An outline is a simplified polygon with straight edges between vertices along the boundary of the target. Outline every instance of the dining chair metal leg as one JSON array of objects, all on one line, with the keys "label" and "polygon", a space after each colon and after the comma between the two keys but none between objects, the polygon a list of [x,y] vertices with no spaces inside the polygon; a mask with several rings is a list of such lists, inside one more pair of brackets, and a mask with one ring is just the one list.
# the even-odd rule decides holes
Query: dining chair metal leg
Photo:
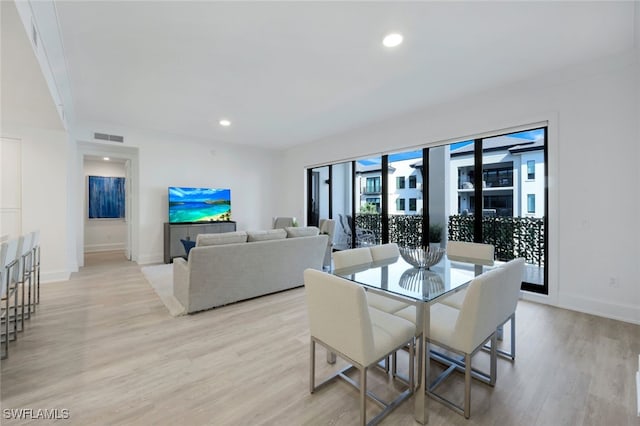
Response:
[{"label": "dining chair metal leg", "polygon": [[491,339],[491,343],[490,366],[490,376],[489,385],[494,386],[496,382],[497,378],[497,333],[494,333]]},{"label": "dining chair metal leg", "polygon": [[514,312],[511,317],[511,352],[510,356],[512,360],[515,360],[516,348],[516,313]]},{"label": "dining chair metal leg", "polygon": [[465,380],[464,403],[464,417],[468,419],[470,416],[471,392],[471,381],[472,377],[471,372],[472,369],[471,364],[471,358],[472,358],[470,354],[465,354]]},{"label": "dining chair metal leg", "polygon": [[23,280],[20,284],[21,291],[21,295],[20,308],[21,306],[20,313],[20,317],[21,331],[25,330],[24,329],[25,315],[25,289],[24,282]]},{"label": "dining chair metal leg", "polygon": [[360,407],[360,422],[362,426],[366,426],[366,408],[367,386],[367,367],[361,367],[360,370],[360,399],[359,403]]},{"label": "dining chair metal leg", "polygon": [[313,394],[315,389],[315,341],[312,339],[310,339],[310,393]]}]

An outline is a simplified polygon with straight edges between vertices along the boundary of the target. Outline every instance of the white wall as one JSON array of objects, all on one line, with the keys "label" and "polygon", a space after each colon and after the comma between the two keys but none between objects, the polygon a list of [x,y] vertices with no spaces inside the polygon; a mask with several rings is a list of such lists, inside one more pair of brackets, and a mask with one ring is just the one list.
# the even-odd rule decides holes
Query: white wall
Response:
[{"label": "white wall", "polygon": [[[88,202],[84,203],[84,219],[85,223],[84,232],[84,252],[95,252],[113,250],[124,250],[127,242],[127,225],[124,219],[88,219]],[[85,200],[88,200],[87,188],[88,176],[121,177],[126,177],[126,172],[124,163],[111,161],[102,161],[84,160],[84,167]]]},{"label": "white wall", "polygon": [[40,230],[41,260],[41,278],[43,282],[63,280],[69,277],[68,255],[69,251],[67,235],[68,230],[67,219],[67,161],[69,153],[67,132],[32,128],[3,122],[2,136],[21,140],[21,234]]},{"label": "white wall", "polygon": [[207,141],[146,131],[95,124],[83,129],[79,128],[75,136],[77,140],[90,141],[94,131],[125,136],[125,146],[137,147],[139,151],[138,190],[138,263],[142,264],[163,262],[163,223],[168,221],[168,186],[231,188],[231,198],[232,220],[236,221],[238,230],[270,229],[272,217],[278,212],[286,211],[276,202],[280,190],[276,185],[276,175],[280,163],[276,151],[238,145],[221,144]]},{"label": "white wall", "polygon": [[21,177],[22,173],[21,168],[21,140],[8,138],[0,138],[0,237],[8,239],[18,238],[21,233],[22,204],[21,197]]},{"label": "white wall", "polygon": [[[638,198],[639,170],[638,88],[640,69],[637,51],[568,69],[450,103],[412,113],[343,134],[286,150],[284,168],[296,176],[304,176],[303,170],[305,166],[398,151],[441,141],[462,140],[489,132],[549,120],[549,190],[550,196],[549,297],[536,299],[561,306],[640,324],[640,295],[637,284],[640,271],[636,259],[640,258],[638,239],[640,232],[637,216],[640,206]],[[283,203],[299,215],[304,215],[304,179],[282,181]]]}]

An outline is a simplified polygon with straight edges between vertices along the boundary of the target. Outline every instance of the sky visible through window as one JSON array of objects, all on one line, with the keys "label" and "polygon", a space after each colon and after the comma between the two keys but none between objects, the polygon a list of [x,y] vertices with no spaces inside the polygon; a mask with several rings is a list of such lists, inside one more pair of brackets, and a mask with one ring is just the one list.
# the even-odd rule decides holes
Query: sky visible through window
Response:
[{"label": "sky visible through window", "polygon": [[[534,130],[524,131],[505,135],[526,140],[536,140],[542,138],[544,134],[544,129],[536,129]],[[415,150],[417,151],[406,152],[389,155],[389,162],[399,161],[413,159],[420,159],[422,156],[422,150]],[[381,164],[381,156],[372,158],[357,160],[357,163],[363,166],[367,166]],[[465,140],[467,141],[462,141],[451,144],[451,150],[452,150],[472,144],[474,140]]]}]

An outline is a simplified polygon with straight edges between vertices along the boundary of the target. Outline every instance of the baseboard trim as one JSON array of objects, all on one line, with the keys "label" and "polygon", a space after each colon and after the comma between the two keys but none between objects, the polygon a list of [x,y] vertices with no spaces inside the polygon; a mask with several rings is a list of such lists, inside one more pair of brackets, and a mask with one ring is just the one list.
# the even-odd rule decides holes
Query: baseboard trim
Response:
[{"label": "baseboard trim", "polygon": [[556,306],[563,308],[607,318],[640,325],[640,307],[630,305],[605,302],[598,300],[569,294],[565,294],[560,297],[560,303]]},{"label": "baseboard trim", "polygon": [[139,265],[144,265],[159,264],[164,263],[164,257],[162,253],[157,253],[159,254],[145,255],[139,255],[137,261],[136,259],[136,263]]},{"label": "baseboard trim", "polygon": [[69,280],[71,273],[70,271],[52,271],[50,272],[41,272],[40,279],[42,284],[47,283],[65,281]]},{"label": "baseboard trim", "polygon": [[85,253],[103,252],[108,251],[125,250],[126,246],[124,243],[110,243],[106,244],[85,245],[84,250]]}]

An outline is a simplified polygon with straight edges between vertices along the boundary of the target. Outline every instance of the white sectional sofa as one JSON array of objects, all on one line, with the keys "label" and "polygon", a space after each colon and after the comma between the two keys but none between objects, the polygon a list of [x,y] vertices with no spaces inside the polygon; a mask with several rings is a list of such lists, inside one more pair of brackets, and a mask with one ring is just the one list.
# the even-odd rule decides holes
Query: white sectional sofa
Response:
[{"label": "white sectional sofa", "polygon": [[217,234],[198,234],[196,245],[189,253],[188,260],[176,258],[173,265],[174,296],[184,307],[188,314],[296,287],[303,286],[303,271],[308,268],[321,269],[328,243],[328,235],[318,235],[318,228],[310,227],[291,228],[263,231],[242,231]]}]

